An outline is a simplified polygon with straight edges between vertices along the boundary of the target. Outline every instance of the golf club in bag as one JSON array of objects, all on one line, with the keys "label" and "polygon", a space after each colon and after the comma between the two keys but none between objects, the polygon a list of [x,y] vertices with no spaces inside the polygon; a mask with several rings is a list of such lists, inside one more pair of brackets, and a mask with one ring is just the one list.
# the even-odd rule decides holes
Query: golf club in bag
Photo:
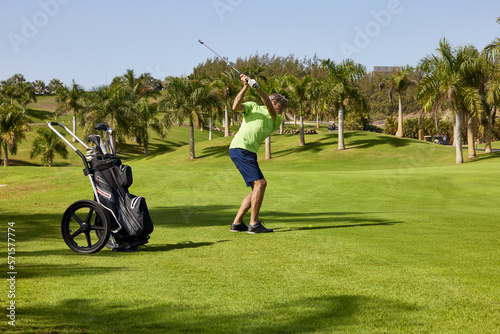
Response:
[{"label": "golf club in bag", "polygon": [[[151,220],[145,199],[141,196],[132,195],[128,190],[133,181],[131,167],[122,164],[120,159],[115,153],[112,130],[100,122],[94,129],[106,132],[108,142],[103,141],[99,135],[91,135],[86,138],[96,146],[88,146],[66,127],[58,122],[51,122],[47,125],[53,131],[80,156],[84,165],[84,175],[88,176],[94,193],[94,200],[80,200],[69,206],[63,216],[61,228],[63,238],[69,248],[78,253],[94,253],[99,251],[105,246],[116,251],[136,251],[140,245],[148,243],[149,236],[153,230],[153,224]],[[85,155],[53,127],[60,126],[81,144],[87,150]]]}]

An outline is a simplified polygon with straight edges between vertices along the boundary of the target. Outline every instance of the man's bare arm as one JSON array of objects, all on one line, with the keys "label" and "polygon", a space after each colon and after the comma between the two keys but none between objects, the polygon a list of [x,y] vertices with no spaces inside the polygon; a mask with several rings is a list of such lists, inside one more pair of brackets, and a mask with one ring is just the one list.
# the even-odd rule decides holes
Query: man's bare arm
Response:
[{"label": "man's bare arm", "polygon": [[271,101],[266,93],[259,87],[257,90],[261,98],[268,110],[274,122],[275,120],[276,122],[277,113]]},{"label": "man's bare arm", "polygon": [[247,89],[248,87],[248,85],[244,85],[244,87],[240,91],[235,98],[232,108],[234,111],[241,112],[241,113],[245,112],[245,109],[242,103]]}]

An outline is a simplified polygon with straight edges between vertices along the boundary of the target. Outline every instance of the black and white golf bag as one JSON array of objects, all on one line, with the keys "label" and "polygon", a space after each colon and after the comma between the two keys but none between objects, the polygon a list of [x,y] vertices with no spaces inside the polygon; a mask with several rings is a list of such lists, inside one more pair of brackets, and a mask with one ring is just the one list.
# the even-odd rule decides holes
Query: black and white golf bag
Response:
[{"label": "black and white golf bag", "polygon": [[99,202],[107,209],[111,218],[113,235],[115,243],[114,248],[118,250],[124,250],[136,247],[147,243],[150,235],[153,231],[153,224],[151,220],[145,198],[141,196],[136,196],[129,193],[128,189],[132,184],[133,180],[131,166],[123,165],[118,156],[105,154],[94,158],[90,162],[91,166],[94,171],[93,177]]}]

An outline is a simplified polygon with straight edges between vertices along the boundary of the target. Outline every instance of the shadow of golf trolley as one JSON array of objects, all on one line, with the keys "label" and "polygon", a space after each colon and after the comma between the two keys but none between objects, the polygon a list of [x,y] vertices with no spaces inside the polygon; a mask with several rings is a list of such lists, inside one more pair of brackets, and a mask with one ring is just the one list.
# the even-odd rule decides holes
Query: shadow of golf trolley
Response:
[{"label": "shadow of golf trolley", "polygon": [[[128,189],[133,182],[131,167],[122,164],[120,159],[115,153],[112,129],[100,122],[94,129],[105,132],[108,142],[102,140],[99,135],[91,135],[86,138],[95,145],[88,146],[66,127],[58,122],[51,122],[47,125],[53,131],[80,156],[84,165],[84,175],[88,176],[94,193],[94,200],[80,200],[70,205],[63,215],[61,226],[62,237],[69,248],[78,253],[96,253],[106,246],[114,251],[137,251],[139,246],[148,243],[149,235],[153,230],[153,226],[145,200],[142,196],[135,196],[129,193]],[[85,155],[53,127],[60,126],[86,149]]]}]

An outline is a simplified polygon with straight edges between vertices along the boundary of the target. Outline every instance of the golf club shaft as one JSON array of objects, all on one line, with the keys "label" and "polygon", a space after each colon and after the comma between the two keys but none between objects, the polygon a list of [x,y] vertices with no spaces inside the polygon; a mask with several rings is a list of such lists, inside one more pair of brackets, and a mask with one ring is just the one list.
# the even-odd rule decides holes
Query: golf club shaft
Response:
[{"label": "golf club shaft", "polygon": [[200,40],[198,40],[200,44],[204,45],[205,46],[211,51],[220,59],[224,61],[229,66],[239,74],[241,75],[241,73],[229,62],[218,54],[212,49],[202,41]]}]

